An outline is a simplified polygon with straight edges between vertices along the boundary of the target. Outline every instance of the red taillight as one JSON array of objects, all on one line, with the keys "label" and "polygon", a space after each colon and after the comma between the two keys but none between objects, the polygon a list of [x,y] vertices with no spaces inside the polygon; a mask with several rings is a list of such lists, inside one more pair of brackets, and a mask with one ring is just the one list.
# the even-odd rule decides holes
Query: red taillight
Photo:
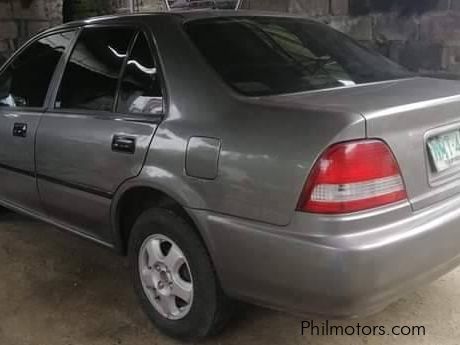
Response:
[{"label": "red taillight", "polygon": [[298,210],[304,212],[330,214],[336,214],[356,212],[385,205],[407,199],[406,192],[399,167],[391,151],[384,142],[376,140],[364,140],[337,144],[326,150],[316,163],[309,177],[298,204]]}]

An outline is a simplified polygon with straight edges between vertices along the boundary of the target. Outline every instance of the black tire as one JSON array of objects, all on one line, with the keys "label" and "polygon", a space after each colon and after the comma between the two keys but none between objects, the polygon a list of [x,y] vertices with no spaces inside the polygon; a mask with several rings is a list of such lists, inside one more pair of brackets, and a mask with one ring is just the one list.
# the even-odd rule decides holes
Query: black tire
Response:
[{"label": "black tire", "polygon": [[[233,304],[224,294],[219,283],[208,253],[201,239],[192,225],[179,215],[169,209],[153,208],[144,212],[138,219],[133,227],[129,242],[129,258],[133,281],[135,290],[146,313],[156,326],[167,335],[182,340],[188,341],[215,335],[221,331],[232,314]],[[143,288],[139,272],[139,253],[145,240],[155,234],[166,236],[175,242],[180,248],[187,259],[193,280],[193,302],[190,310],[186,316],[179,320],[171,320],[161,315],[150,302]]]}]

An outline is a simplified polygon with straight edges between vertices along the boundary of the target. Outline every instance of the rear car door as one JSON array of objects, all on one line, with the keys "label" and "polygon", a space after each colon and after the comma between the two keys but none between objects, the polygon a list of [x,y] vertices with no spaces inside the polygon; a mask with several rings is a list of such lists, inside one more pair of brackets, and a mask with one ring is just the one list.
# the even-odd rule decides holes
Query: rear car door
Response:
[{"label": "rear car door", "polygon": [[20,51],[5,67],[0,73],[0,200],[14,206],[30,211],[41,212],[41,206],[38,196],[35,177],[35,168],[34,145],[36,131],[44,109],[50,84],[57,67],[75,35],[75,31],[66,31],[46,35],[38,38]]},{"label": "rear car door", "polygon": [[121,26],[91,26],[83,28],[69,57],[54,97],[54,106],[43,117],[38,131],[36,147],[37,157],[37,180],[42,201],[49,215],[55,220],[73,230],[77,231],[107,244],[112,242],[110,226],[110,207],[113,194],[124,181],[139,174],[154,133],[162,117],[163,100],[157,68],[152,54],[153,44],[148,34],[133,27]]}]

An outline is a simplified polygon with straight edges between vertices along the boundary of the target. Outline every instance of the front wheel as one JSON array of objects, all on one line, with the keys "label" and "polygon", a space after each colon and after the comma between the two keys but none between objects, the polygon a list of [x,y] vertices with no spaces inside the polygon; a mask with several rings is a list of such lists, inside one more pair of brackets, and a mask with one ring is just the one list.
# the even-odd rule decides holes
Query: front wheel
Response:
[{"label": "front wheel", "polygon": [[172,211],[158,208],[153,208],[143,213],[139,218],[133,228],[130,238],[129,251],[131,270],[133,277],[134,286],[143,307],[149,317],[159,329],[170,336],[185,340],[201,338],[218,333],[224,326],[229,317],[232,304],[221,289],[207,251],[195,230],[187,221]]}]

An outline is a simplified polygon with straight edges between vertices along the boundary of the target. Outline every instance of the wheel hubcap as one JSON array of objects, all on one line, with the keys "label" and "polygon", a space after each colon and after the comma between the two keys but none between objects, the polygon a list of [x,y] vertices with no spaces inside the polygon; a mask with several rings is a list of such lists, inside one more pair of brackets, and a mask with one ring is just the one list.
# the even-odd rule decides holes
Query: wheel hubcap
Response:
[{"label": "wheel hubcap", "polygon": [[188,262],[179,246],[169,238],[163,235],[154,235],[147,238],[144,242],[139,253],[139,272],[144,292],[155,309],[159,313],[164,317],[171,320],[178,320],[183,318],[189,313],[193,300],[193,281]]}]

